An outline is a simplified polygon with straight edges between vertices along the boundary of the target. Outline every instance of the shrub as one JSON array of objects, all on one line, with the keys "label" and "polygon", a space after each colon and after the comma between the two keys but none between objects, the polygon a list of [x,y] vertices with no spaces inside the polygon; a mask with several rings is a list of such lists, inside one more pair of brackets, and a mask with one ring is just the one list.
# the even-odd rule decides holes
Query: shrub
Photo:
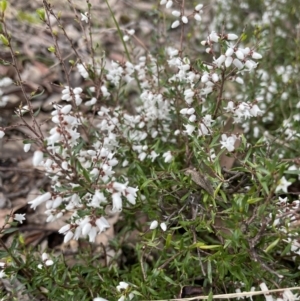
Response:
[{"label": "shrub", "polygon": [[[300,38],[293,39],[291,28],[300,20],[295,5],[278,1],[244,1],[238,9],[235,1],[220,1],[207,5],[161,0],[159,6],[146,14],[160,30],[146,46],[136,35],[134,29],[122,26],[108,0],[105,0],[110,15],[109,26],[113,28],[123,47],[124,57],[123,61],[108,61],[103,47],[94,40],[93,7],[87,0],[87,12],[78,13],[75,4],[68,1],[85,38],[89,52],[88,59],[76,48],[62,20],[64,12],[60,13],[46,1],[36,13],[53,38],[53,44],[48,47],[54,61],[58,61],[66,78],[60,85],[62,95],[60,103],[54,103],[47,125],[51,128],[46,135],[37,112],[32,107],[33,96],[26,93],[17,62],[16,46],[5,21],[6,1],[1,1],[1,43],[11,52],[12,60],[1,62],[13,65],[17,74],[15,81],[23,90],[26,103],[14,110],[22,126],[27,127],[32,134],[24,140],[24,151],[34,148],[33,166],[41,168],[51,182],[51,187],[29,202],[31,209],[46,203],[47,223],[63,218],[66,224],[58,230],[64,237],[64,243],[87,239],[87,247],[80,250],[73,265],[68,264],[65,255],[26,249],[19,235],[8,248],[1,238],[2,276],[12,281],[19,280],[24,286],[24,293],[48,300],[156,300],[203,295],[210,299],[219,294],[258,290],[265,292],[265,299],[292,300],[298,297],[289,290],[299,284],[299,221],[298,112],[297,72],[299,68],[299,54],[295,48]],[[113,226],[117,231],[107,244],[97,242],[97,238]],[[68,44],[73,53],[71,59],[65,59],[61,41]],[[71,75],[77,72],[83,77],[82,83],[74,87]],[[8,125],[0,130],[1,139],[12,128]],[[2,228],[2,233],[16,230],[16,221],[7,229]],[[12,214],[15,220],[22,223],[24,215]],[[268,288],[281,290],[268,294]],[[24,117],[27,113],[31,118],[31,124]],[[169,24],[163,33],[163,22]],[[119,219],[116,225],[111,224],[113,219]],[[207,20],[210,13],[214,20]]]}]

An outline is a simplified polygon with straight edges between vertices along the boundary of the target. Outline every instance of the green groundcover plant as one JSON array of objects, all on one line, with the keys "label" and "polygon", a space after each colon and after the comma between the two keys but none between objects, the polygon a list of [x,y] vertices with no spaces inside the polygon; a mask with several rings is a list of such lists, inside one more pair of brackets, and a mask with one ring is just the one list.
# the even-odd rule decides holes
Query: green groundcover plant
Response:
[{"label": "green groundcover plant", "polygon": [[[93,26],[100,26],[93,17],[93,6],[87,1],[86,11],[79,12],[71,1],[67,2],[86,39],[89,55],[88,60],[77,50],[61,20],[64,14],[45,0],[36,14],[54,40],[47,50],[59,61],[66,80],[60,83],[61,101],[54,104],[47,123],[50,129],[47,135],[42,131],[37,112],[32,109],[33,96],[25,93],[24,84],[17,66],[17,47],[7,28],[5,17],[7,2],[1,0],[1,47],[10,50],[12,61],[2,60],[2,64],[11,64],[17,72],[15,83],[23,89],[26,102],[14,111],[22,126],[27,127],[32,134],[24,140],[24,151],[34,150],[32,163],[34,167],[40,167],[51,180],[51,188],[29,202],[31,209],[46,203],[47,223],[67,216],[65,225],[59,229],[66,244],[73,240],[86,240],[88,246],[75,255],[77,262],[70,267],[63,254],[57,255],[48,250],[26,249],[21,236],[16,235],[9,248],[1,238],[1,256],[0,277],[11,282],[18,280],[24,293],[40,300],[155,300],[217,298],[224,294],[237,293],[226,297],[275,300],[298,300],[300,274],[299,199],[299,110],[300,16],[294,1],[215,1],[208,3],[163,0],[153,4],[153,9],[146,17],[151,18],[157,29],[147,50],[135,51],[137,40],[135,29],[122,26],[118,21],[109,0],[104,1],[110,14],[108,26],[114,29],[116,40],[121,41],[124,61],[108,61],[104,51],[93,37]],[[96,249],[96,237],[111,227],[117,227],[116,235],[108,244]],[[2,228],[1,234],[16,230],[16,224],[26,219],[25,214],[15,214],[9,229]],[[65,60],[62,54],[60,37],[72,48],[74,58]],[[70,73],[80,73],[85,85],[72,86]],[[1,300],[17,300],[14,290],[9,297],[0,292]],[[117,225],[110,225],[109,216],[120,215]],[[5,141],[5,133],[11,129],[9,125],[0,129],[0,137]],[[7,77],[1,80],[1,87],[11,83]],[[9,99],[0,98],[0,106],[5,106]],[[31,117],[31,124],[24,119],[25,114]]]}]

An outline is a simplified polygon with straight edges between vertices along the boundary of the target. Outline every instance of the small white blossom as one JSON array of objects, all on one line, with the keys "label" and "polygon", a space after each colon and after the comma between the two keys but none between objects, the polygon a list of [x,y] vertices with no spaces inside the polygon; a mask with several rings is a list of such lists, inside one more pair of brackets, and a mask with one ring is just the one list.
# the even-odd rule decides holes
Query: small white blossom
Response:
[{"label": "small white blossom", "polygon": [[221,145],[221,148],[225,148],[230,152],[234,151],[235,147],[234,145],[237,138],[235,135],[234,135],[227,137],[227,135],[226,134],[222,134],[221,138],[223,139],[220,141]]},{"label": "small white blossom", "polygon": [[112,211],[114,212],[118,212],[122,211],[122,204],[121,193],[117,192],[112,194],[112,200],[113,204]]},{"label": "small white blossom", "polygon": [[198,4],[195,8],[196,11],[200,11],[203,7],[203,4]]},{"label": "small white blossom", "polygon": [[120,284],[116,287],[117,289],[117,291],[121,292],[121,290],[126,290],[128,288],[129,284],[125,282],[122,281],[118,283]]},{"label": "small white blossom", "polygon": [[39,150],[36,150],[34,153],[32,163],[33,161],[33,166],[38,166],[43,160],[43,152]]},{"label": "small white blossom", "polygon": [[219,39],[219,37],[215,31],[212,31],[210,35],[209,36],[209,40],[212,42],[216,42],[217,43]]},{"label": "small white blossom", "polygon": [[35,210],[37,206],[38,206],[43,203],[49,200],[50,200],[51,196],[51,194],[52,193],[48,192],[44,194],[39,196],[33,200],[27,203],[32,205],[29,207],[32,208]]},{"label": "small white blossom", "polygon": [[165,152],[163,155],[165,164],[166,163],[170,163],[172,161],[173,157],[170,151]]},{"label": "small white blossom", "polygon": [[283,296],[283,300],[286,301],[292,301],[299,300],[299,295],[297,294],[293,294],[291,290],[287,289],[285,291],[284,289]]},{"label": "small white blossom", "polygon": [[238,36],[235,34],[228,34],[227,36],[227,40],[234,40],[238,39]]},{"label": "small white blossom", "polygon": [[89,22],[88,16],[88,12],[83,13],[85,14],[81,13],[81,21],[83,21],[87,23]]},{"label": "small white blossom", "polygon": [[174,1],[168,0],[166,4],[166,8],[168,9],[172,7],[173,3],[173,2]]},{"label": "small white blossom", "polygon": [[189,124],[185,124],[183,125],[187,128],[186,129],[184,132],[188,134],[190,136],[192,134],[196,127],[193,125]]},{"label": "small white blossom", "polygon": [[24,220],[25,221],[26,220],[25,215],[27,214],[14,214],[14,220],[15,220],[22,224]]},{"label": "small white blossom", "polygon": [[161,229],[164,231],[168,230],[167,229],[167,227],[166,222],[165,224],[164,222],[160,224]]},{"label": "small white blossom", "polygon": [[6,273],[2,270],[0,270],[0,279],[2,279],[6,277],[7,277]]},{"label": "small white blossom", "polygon": [[194,19],[199,22],[203,19],[202,18],[200,14],[198,13],[197,12],[194,16]]},{"label": "small white blossom", "polygon": [[243,68],[244,67],[243,63],[238,59],[236,57],[233,61],[233,63],[239,70]]},{"label": "small white blossom", "polygon": [[150,230],[153,230],[157,228],[158,224],[159,223],[155,220],[151,222],[150,226]]},{"label": "small white blossom", "polygon": [[253,52],[251,56],[253,59],[261,59],[262,57],[262,55],[256,52]]},{"label": "small white blossom", "polygon": [[172,30],[173,29],[177,28],[180,24],[180,22],[181,21],[177,20],[173,22],[171,26]]},{"label": "small white blossom", "polygon": [[281,190],[286,193],[287,193],[287,189],[289,185],[290,186],[292,183],[287,181],[285,177],[282,177],[277,184],[277,186],[275,192],[277,192]]},{"label": "small white blossom", "polygon": [[184,24],[187,24],[188,22],[188,18],[186,16],[182,16],[182,18],[181,19]]},{"label": "small white blossom", "polygon": [[4,131],[0,130],[0,139],[2,139],[4,137],[5,133]]},{"label": "small white blossom", "polygon": [[50,258],[49,260],[49,255],[47,253],[43,253],[42,255],[42,259],[44,263],[46,266],[50,266],[54,264],[54,263]]},{"label": "small white blossom", "polygon": [[180,17],[181,14],[180,11],[178,11],[174,10],[173,12],[172,10],[172,15],[176,17]]}]

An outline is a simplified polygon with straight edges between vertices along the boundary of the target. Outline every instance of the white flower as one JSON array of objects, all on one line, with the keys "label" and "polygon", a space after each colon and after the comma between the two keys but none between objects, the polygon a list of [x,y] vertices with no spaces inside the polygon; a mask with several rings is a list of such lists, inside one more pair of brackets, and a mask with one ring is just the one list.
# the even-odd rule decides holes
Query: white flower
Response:
[{"label": "white flower", "polygon": [[99,217],[101,218],[98,218],[95,222],[97,226],[99,229],[100,233],[105,231],[106,229],[110,228],[110,226],[108,222],[104,217]]},{"label": "white flower", "polygon": [[164,222],[160,224],[161,229],[164,231],[168,230],[167,229],[167,227],[166,222],[165,224]]},{"label": "white flower", "polygon": [[5,133],[4,131],[0,130],[0,139],[2,139],[4,137]]},{"label": "white flower", "polygon": [[58,232],[61,234],[65,234],[66,232],[70,230],[71,226],[70,224],[68,224],[64,225],[64,226],[60,228]]},{"label": "white flower", "polygon": [[227,40],[234,40],[238,39],[238,36],[235,34],[228,34],[227,36]]},{"label": "white flower", "polygon": [[126,290],[128,288],[129,284],[125,282],[122,281],[118,283],[120,284],[116,287],[117,291],[121,292],[119,291],[123,290]]},{"label": "white flower", "polygon": [[296,295],[291,292],[291,290],[286,289],[285,291],[284,289],[283,296],[283,300],[286,301],[292,301],[299,300],[299,295],[296,294]]},{"label": "white flower", "polygon": [[255,104],[255,105],[252,106],[250,110],[251,115],[254,117],[261,116],[263,114],[263,110],[262,112],[259,107]]},{"label": "white flower", "polygon": [[231,56],[228,56],[227,58],[226,56],[225,65],[227,68],[230,67],[231,63],[232,65],[233,59]]},{"label": "white flower", "polygon": [[202,123],[199,124],[198,133],[198,137],[204,136],[209,134],[209,130],[206,124]]},{"label": "white flower", "polygon": [[22,224],[24,220],[25,221],[26,220],[25,215],[27,214],[14,214],[14,220],[15,220]]},{"label": "white flower", "polygon": [[184,124],[184,125],[186,129],[184,132],[186,133],[190,136],[192,134],[196,127],[190,124]]},{"label": "white flower", "polygon": [[235,148],[234,145],[237,138],[235,135],[234,135],[227,137],[227,135],[226,134],[222,134],[221,138],[223,139],[220,141],[221,145],[221,148],[225,148],[230,152],[234,151]]},{"label": "white flower", "polygon": [[24,152],[28,152],[30,150],[31,146],[31,144],[24,144],[24,148],[23,146]]},{"label": "white flower", "polygon": [[97,297],[92,300],[94,301],[108,301],[108,300],[101,297]]},{"label": "white flower", "polygon": [[87,23],[88,23],[89,19],[88,18],[88,12],[83,13],[85,14],[81,13],[81,21],[83,21]]},{"label": "white flower", "polygon": [[88,235],[91,230],[92,226],[89,222],[87,223],[85,223],[82,229],[82,235],[86,236],[87,235]]},{"label": "white flower", "polygon": [[112,211],[114,212],[118,212],[122,211],[122,204],[121,193],[119,192],[117,192],[112,194],[112,200],[113,204]]},{"label": "white flower", "polygon": [[43,253],[42,255],[42,259],[46,266],[50,266],[53,265],[54,262],[50,259],[49,260],[49,255],[47,253]]},{"label": "white flower", "polygon": [[0,270],[0,279],[7,277],[6,273],[2,270]]},{"label": "white flower", "polygon": [[245,58],[244,54],[241,50],[237,50],[235,53],[236,57],[241,60],[243,60]]},{"label": "white flower", "polygon": [[253,52],[251,56],[253,59],[261,59],[262,57],[262,55],[256,52]]},{"label": "white flower", "polygon": [[212,31],[210,35],[209,36],[209,40],[212,42],[216,42],[217,43],[219,39],[219,37],[215,31]]},{"label": "white flower", "polygon": [[[221,55],[221,56],[213,62],[219,67],[225,62],[226,58],[226,56],[225,55]],[[201,77],[201,80],[203,83],[202,79]]]},{"label": "white flower", "polygon": [[170,151],[168,151],[164,153],[163,156],[165,158],[164,161],[166,163],[170,163],[172,161],[173,157]]},{"label": "white flower", "polygon": [[226,112],[234,112],[235,108],[234,102],[233,101],[229,101],[226,108],[225,106],[224,109]]},{"label": "white flower", "polygon": [[287,193],[287,189],[289,185],[290,186],[292,183],[287,181],[285,177],[282,177],[277,184],[277,186],[275,192],[277,192],[281,190],[286,193]]},{"label": "white flower", "polygon": [[250,70],[251,70],[256,68],[258,64],[251,60],[247,60],[245,63],[245,66]]},{"label": "white flower", "polygon": [[135,30],[133,29],[131,29],[127,31],[130,36],[131,34],[131,36],[135,34]]},{"label": "white flower", "polygon": [[49,192],[48,192],[44,194],[39,196],[33,200],[27,203],[32,205],[29,207],[32,208],[35,210],[37,206],[38,206],[44,202],[48,201],[51,197],[51,193]]},{"label": "white flower", "polygon": [[34,152],[33,159],[32,161],[34,166],[38,166],[43,160],[43,152],[39,150],[38,150]]},{"label": "white flower", "polygon": [[[244,80],[240,77],[236,77],[235,80],[236,82],[242,85],[243,83],[244,85]],[[226,66],[226,63],[225,64]],[[254,116],[254,115],[253,114],[253,116]]]},{"label": "white flower", "polygon": [[226,56],[229,57],[227,56],[232,56],[233,52],[234,54],[234,49],[230,47],[230,48],[227,49],[225,53]]},{"label": "white flower", "polygon": [[238,69],[242,69],[244,67],[243,63],[238,59],[236,57],[233,61],[233,63]]},{"label": "white flower", "polygon": [[65,105],[65,106],[61,108],[60,113],[64,114],[65,115],[69,114],[72,108],[72,105]]},{"label": "white flower", "polygon": [[65,235],[64,239],[64,243],[66,243],[70,241],[74,235],[75,234],[71,231],[68,231]]},{"label": "white flower", "polygon": [[188,22],[188,18],[186,16],[182,16],[182,18],[181,19],[184,24],[187,24]]},{"label": "white flower", "polygon": [[213,72],[212,77],[213,82],[217,82],[219,79],[219,78],[218,74],[214,73]]},{"label": "white flower", "polygon": [[194,19],[199,22],[203,19],[202,18],[200,14],[198,13],[197,12],[194,16]]},{"label": "white flower", "polygon": [[155,220],[151,222],[150,226],[150,230],[153,230],[157,228],[158,224],[159,223]]},{"label": "white flower", "polygon": [[127,187],[125,192],[125,196],[129,202],[133,205],[137,204],[136,203],[136,199],[137,195],[136,193],[138,190],[138,188],[128,187]]},{"label": "white flower", "polygon": [[176,17],[179,17],[181,15],[180,11],[178,11],[174,10],[173,12],[172,10],[172,15]]},{"label": "white flower", "polygon": [[200,11],[203,7],[203,4],[198,4],[195,8],[196,11]]},{"label": "white flower", "polygon": [[173,22],[171,26],[172,29],[176,28],[180,25],[180,21],[178,20],[177,20]]},{"label": "white flower", "polygon": [[97,231],[98,232],[96,227],[92,227],[88,234],[89,238],[89,242],[95,242],[95,239],[97,235]]},{"label": "white flower", "polygon": [[192,114],[189,118],[190,123],[191,122],[195,122],[196,120],[196,115]]},{"label": "white flower", "polygon": [[166,7],[167,9],[172,7],[173,3],[173,1],[169,0],[168,0],[166,4]]}]

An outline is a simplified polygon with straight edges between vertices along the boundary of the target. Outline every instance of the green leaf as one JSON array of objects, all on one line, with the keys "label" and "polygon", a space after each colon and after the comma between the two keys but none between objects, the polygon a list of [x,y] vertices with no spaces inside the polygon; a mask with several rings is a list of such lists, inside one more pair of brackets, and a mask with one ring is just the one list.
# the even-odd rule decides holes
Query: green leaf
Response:
[{"label": "green leaf", "polygon": [[207,272],[209,283],[212,284],[212,271],[211,260],[208,260],[207,265]]},{"label": "green leaf", "polygon": [[211,293],[209,293],[207,301],[212,301],[213,299],[213,293],[211,289],[210,292]]},{"label": "green leaf", "polygon": [[31,93],[31,99],[30,97],[31,100],[40,96],[44,94],[45,90],[42,90],[40,93],[36,94],[35,95],[36,92],[35,91]]},{"label": "green leaf", "polygon": [[214,196],[213,196],[215,199],[217,195],[220,190],[221,186],[222,188],[223,183],[221,182],[217,187],[215,191],[214,192]]},{"label": "green leaf", "polygon": [[280,238],[278,238],[270,244],[264,251],[267,253],[268,253],[280,242]]},{"label": "green leaf", "polygon": [[39,8],[41,9],[37,9],[36,12],[39,17],[42,21],[43,21],[47,20],[45,18],[45,12],[44,8]]},{"label": "green leaf", "polygon": [[12,227],[12,228],[5,229],[2,233],[3,234],[7,234],[12,233],[18,231],[18,228],[16,228]]},{"label": "green leaf", "polygon": [[36,117],[37,117],[40,112],[41,108],[40,106],[36,112],[34,112],[33,116]]},{"label": "green leaf", "polygon": [[6,46],[9,46],[9,42],[7,38],[2,34],[0,34],[0,39],[2,43]]},{"label": "green leaf", "polygon": [[262,200],[264,199],[262,198],[259,197],[255,198],[251,198],[247,200],[247,203],[250,204],[254,204],[261,201]]},{"label": "green leaf", "polygon": [[51,46],[47,48],[49,52],[54,53],[56,52],[56,50],[55,46]]},{"label": "green leaf", "polygon": [[198,242],[196,243],[191,245],[190,248],[199,248],[204,250],[215,249],[222,248],[222,245],[206,245],[206,244],[202,242]]},{"label": "green leaf", "polygon": [[167,282],[176,286],[179,285],[175,282],[169,277],[165,275],[163,275],[163,277]]},{"label": "green leaf", "polygon": [[6,11],[7,5],[7,1],[6,0],[2,0],[1,2],[0,0],[0,9],[1,13],[5,14],[3,13]]},{"label": "green leaf", "polygon": [[282,173],[287,174],[296,175],[300,175],[300,170],[286,170]]},{"label": "green leaf", "polygon": [[172,240],[172,235],[170,232],[167,236],[165,246],[166,249],[169,248],[170,244]]}]

